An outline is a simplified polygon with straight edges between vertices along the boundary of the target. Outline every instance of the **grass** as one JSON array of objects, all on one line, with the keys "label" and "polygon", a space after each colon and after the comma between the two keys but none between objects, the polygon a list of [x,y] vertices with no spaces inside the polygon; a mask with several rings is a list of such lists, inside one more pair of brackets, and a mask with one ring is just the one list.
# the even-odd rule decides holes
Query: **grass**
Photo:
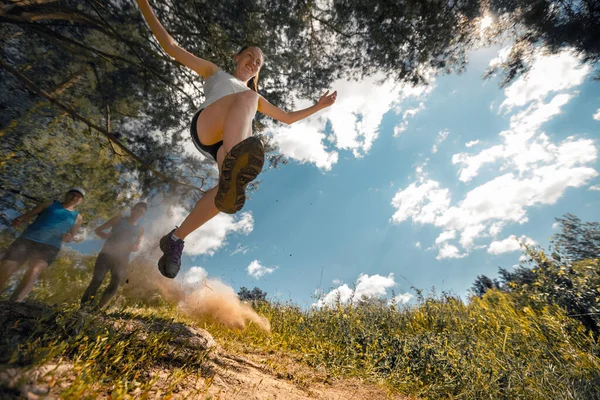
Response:
[{"label": "grass", "polygon": [[[92,267],[90,260],[79,261],[80,268],[72,268],[74,260],[65,258],[43,277],[34,294],[36,300],[61,304],[56,306],[30,304],[32,316],[13,319],[0,335],[4,368],[25,368],[32,372],[44,365],[67,365],[70,372],[50,379],[48,385],[63,398],[94,398],[105,395],[115,398],[142,398],[164,396],[202,398],[213,376],[206,349],[196,343],[186,326],[206,328],[226,350],[242,355],[258,354],[276,376],[309,388],[312,382],[353,378],[384,385],[392,392],[426,399],[600,399],[600,355],[598,343],[577,320],[571,318],[559,307],[521,295],[492,291],[467,303],[448,295],[419,297],[416,305],[404,308],[373,302],[304,310],[291,303],[259,303],[254,307],[272,323],[270,335],[251,325],[243,331],[229,329],[207,318],[190,320],[165,300],[143,306],[121,292],[116,302],[123,308],[107,313],[92,314],[77,311],[77,301],[89,279]],[[70,282],[71,291],[64,290],[62,282]]]},{"label": "grass", "polygon": [[[62,398],[93,399],[109,394],[113,398],[125,398],[132,396],[143,398],[156,393],[158,386],[163,396],[182,391],[182,383],[189,384],[189,377],[201,372],[210,377],[211,372],[206,361],[208,351],[199,344],[194,342],[194,337],[180,322],[147,313],[117,312],[111,314],[82,312],[75,309],[53,309],[44,305],[37,305],[37,309],[31,310],[32,305],[26,305],[18,320],[13,318],[12,332],[20,329],[22,336],[9,335],[13,340],[3,340],[1,354],[6,354],[1,364],[13,368],[24,367],[23,376],[25,381],[42,366],[52,364],[54,370],[61,370],[60,365],[67,365],[68,373],[61,376],[48,375],[54,383],[62,383],[64,387],[56,392]],[[205,386],[187,393],[190,399],[205,391]]]},{"label": "grass", "polygon": [[404,309],[377,304],[337,307],[304,311],[292,305],[264,303],[259,309],[272,322],[273,334],[268,338],[256,331],[250,333],[210,331],[242,352],[252,348],[268,352],[284,352],[295,355],[306,364],[317,369],[325,369],[331,377],[358,377],[374,382],[384,383],[395,392],[426,398],[488,399],[591,399],[600,398],[600,361],[597,342],[577,323],[556,306],[523,304],[522,300],[506,293],[490,292],[482,299],[475,298],[469,305],[450,297],[422,299],[417,306]]}]

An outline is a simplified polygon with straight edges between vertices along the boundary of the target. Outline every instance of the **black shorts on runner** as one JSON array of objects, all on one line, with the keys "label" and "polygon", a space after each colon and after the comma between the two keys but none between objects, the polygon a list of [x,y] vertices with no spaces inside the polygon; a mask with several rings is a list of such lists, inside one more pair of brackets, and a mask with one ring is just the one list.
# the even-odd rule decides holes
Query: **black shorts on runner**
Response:
[{"label": "black shorts on runner", "polygon": [[10,245],[3,256],[2,261],[10,261],[22,264],[29,260],[39,260],[46,261],[48,265],[55,261],[60,251],[60,249],[50,245],[33,241],[23,238],[18,238]]},{"label": "black shorts on runner", "polygon": [[206,145],[202,143],[199,139],[197,131],[197,121],[199,116],[203,109],[201,109],[196,113],[192,119],[190,130],[191,137],[194,144],[199,151],[206,156],[209,155],[217,162],[217,153],[219,149],[223,144],[222,140],[218,142],[211,145]]}]

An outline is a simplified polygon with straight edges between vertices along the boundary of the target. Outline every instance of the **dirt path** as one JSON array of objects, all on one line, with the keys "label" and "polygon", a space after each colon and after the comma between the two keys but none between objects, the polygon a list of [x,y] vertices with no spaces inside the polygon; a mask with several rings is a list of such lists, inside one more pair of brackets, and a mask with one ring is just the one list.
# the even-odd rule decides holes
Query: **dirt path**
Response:
[{"label": "dirt path", "polygon": [[[147,374],[135,381],[128,383],[127,395],[114,394],[110,382],[93,381],[84,387],[84,392],[100,393],[96,398],[114,399],[142,397],[144,383],[152,382],[150,389],[143,397],[153,399],[231,399],[250,400],[283,399],[288,400],[311,399],[344,400],[357,399],[409,399],[401,396],[390,395],[384,388],[355,379],[332,380],[325,371],[317,371],[294,359],[288,354],[263,354],[259,353],[236,355],[221,348],[207,331],[162,319],[148,319],[112,314],[91,314],[77,312],[61,315],[71,320],[74,335],[86,319],[112,331],[129,334],[144,345],[147,334],[153,331],[167,332],[165,343],[169,349],[169,357],[162,356],[153,363],[149,358]],[[53,359],[44,365],[29,365],[26,357],[15,363],[12,359],[14,351],[31,340],[31,332],[40,328],[47,333],[55,331],[55,312],[47,305],[0,302],[0,399],[58,399],[61,393],[77,384],[77,378],[87,372],[86,359],[74,362],[72,358],[65,357]],[[184,354],[199,354],[207,354],[199,369],[191,373],[180,368],[186,363]],[[127,366],[115,360],[108,368],[118,369]]]}]

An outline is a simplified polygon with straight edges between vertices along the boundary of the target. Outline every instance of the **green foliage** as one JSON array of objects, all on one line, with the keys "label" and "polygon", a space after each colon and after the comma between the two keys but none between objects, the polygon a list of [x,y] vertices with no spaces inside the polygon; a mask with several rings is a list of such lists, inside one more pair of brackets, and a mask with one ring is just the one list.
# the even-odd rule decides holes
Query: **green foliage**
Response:
[{"label": "green foliage", "polygon": [[566,214],[564,217],[556,219],[561,231],[553,237],[553,243],[558,253],[563,256],[572,261],[578,261],[588,259],[600,258],[600,223],[596,222],[583,222],[576,216],[572,214]]},{"label": "green foliage", "polygon": [[[600,334],[600,263],[599,259],[589,260],[583,260],[570,264],[561,263],[549,257],[542,251],[528,248],[526,253],[530,257],[531,269],[526,269],[522,267],[514,274],[506,274],[504,290],[515,292],[541,302],[558,305],[564,309],[569,315],[578,320],[589,330],[596,335]],[[523,276],[523,272],[527,272],[529,279],[519,279]]]},{"label": "green foliage", "polygon": [[513,295],[490,290],[482,299],[475,298],[469,305],[450,297],[420,299],[418,306],[402,309],[383,305],[341,306],[304,311],[292,305],[266,303],[258,309],[271,321],[273,333],[269,339],[259,334],[227,334],[228,340],[247,342],[251,337],[256,347],[295,353],[312,367],[325,368],[332,376],[355,376],[378,382],[383,381],[400,393],[431,398],[594,398],[600,388],[600,360],[596,343],[577,322],[567,317],[559,307],[539,304],[528,306],[522,304],[522,299]]},{"label": "green foliage", "polygon": [[540,248],[524,245],[525,264],[510,270],[499,268],[500,280],[492,280],[485,276],[479,276],[472,287],[474,294],[481,297],[488,289],[496,288],[547,304],[557,305],[563,308],[567,314],[580,322],[597,337],[600,333],[600,229],[597,222],[583,222],[574,215],[568,214],[563,218],[556,218],[560,225],[560,231],[553,239],[549,255]]},{"label": "green foliage", "polygon": [[266,301],[267,293],[263,291],[257,287],[250,291],[245,287],[241,287],[237,294],[240,300],[243,301],[258,302],[262,302]]},{"label": "green foliage", "polygon": [[[271,321],[272,331],[269,336],[253,325],[243,331],[231,330],[210,319],[191,321],[184,319],[167,299],[88,318],[73,311],[91,277],[94,257],[64,252],[54,265],[45,271],[33,293],[34,299],[61,306],[48,317],[56,328],[32,330],[31,337],[14,353],[12,362],[37,365],[58,360],[72,364],[80,374],[64,388],[64,395],[113,393],[113,397],[129,394],[137,386],[144,394],[151,390],[152,380],[147,373],[155,368],[166,368],[175,380],[202,365],[202,354],[192,354],[175,342],[174,323],[202,324],[225,348],[240,352],[259,350],[274,354],[283,353],[333,377],[358,377],[373,382],[384,383],[394,392],[426,398],[587,398],[596,398],[600,388],[600,354],[598,344],[579,321],[569,316],[560,302],[571,287],[580,292],[596,278],[597,262],[589,268],[577,263],[571,272],[554,264],[545,271],[533,269],[539,284],[517,285],[509,292],[492,289],[480,298],[474,296],[468,304],[448,295],[424,297],[418,295],[416,305],[408,307],[389,306],[383,302],[363,300],[353,304],[303,310],[296,305],[261,302],[255,304],[256,310]],[[140,324],[165,327],[145,336],[134,328]],[[133,304],[129,296],[120,292],[114,304]],[[533,253],[538,263],[548,262],[542,253]],[[561,282],[559,277],[568,277],[571,285]]]},{"label": "green foliage", "polygon": [[534,52],[539,47],[550,53],[558,53],[567,49],[572,50],[582,56],[583,60],[596,65],[600,58],[600,0],[574,1],[550,0],[492,0],[481,4],[484,8],[483,12],[488,13],[494,17],[496,26],[492,29],[490,34],[495,40],[507,37],[515,42],[507,58],[496,68],[488,73],[492,74],[497,69],[502,69],[504,76],[503,85],[507,85],[521,74],[529,70]]},{"label": "green foliage", "polygon": [[[21,311],[20,323],[27,329],[20,329],[27,334],[19,339],[19,343],[2,342],[1,362],[14,366],[38,366],[52,363],[61,389],[57,391],[60,398],[94,399],[100,397],[122,398],[131,396],[144,398],[160,392],[166,396],[181,390],[182,380],[190,374],[194,374],[204,366],[207,354],[207,350],[198,347],[189,331],[172,319],[164,319],[157,316],[146,316],[138,313],[90,314],[69,308],[60,310],[33,304]],[[191,397],[200,396],[204,390],[186,388]],[[61,374],[60,370],[64,367],[71,373]],[[161,378],[161,391],[155,387]],[[162,377],[156,371],[165,371]],[[10,340],[16,339],[12,331]],[[49,376],[54,376],[51,370]]]}]

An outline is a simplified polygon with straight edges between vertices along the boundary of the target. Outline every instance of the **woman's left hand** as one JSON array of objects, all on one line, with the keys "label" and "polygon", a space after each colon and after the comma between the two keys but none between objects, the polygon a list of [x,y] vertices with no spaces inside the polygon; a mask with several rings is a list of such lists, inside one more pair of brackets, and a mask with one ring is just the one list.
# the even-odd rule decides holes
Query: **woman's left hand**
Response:
[{"label": "woman's left hand", "polygon": [[326,93],[320,97],[320,98],[317,104],[319,106],[322,108],[325,108],[330,106],[335,103],[337,96],[337,91],[335,91],[331,94],[330,95],[328,90]]}]

